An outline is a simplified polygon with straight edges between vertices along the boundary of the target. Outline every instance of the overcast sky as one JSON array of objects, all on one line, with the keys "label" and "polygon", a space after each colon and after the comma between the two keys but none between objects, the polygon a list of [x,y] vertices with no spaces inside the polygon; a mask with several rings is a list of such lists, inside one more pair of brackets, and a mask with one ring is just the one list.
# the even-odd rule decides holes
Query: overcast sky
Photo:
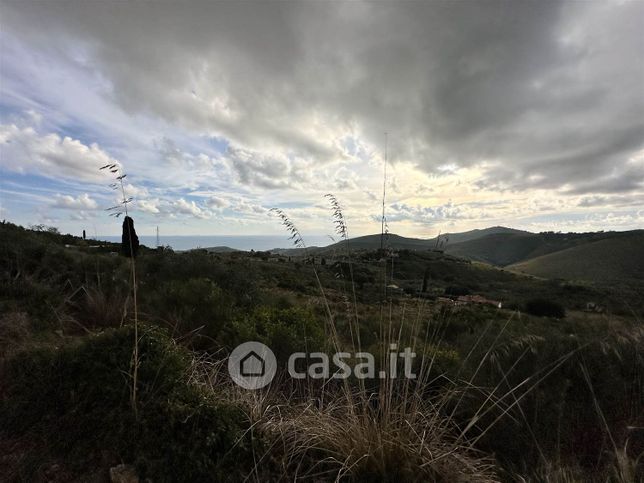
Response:
[{"label": "overcast sky", "polygon": [[74,233],[119,234],[121,221],[110,218],[104,209],[115,203],[109,177],[97,168],[109,162],[119,162],[127,174],[127,192],[135,199],[131,206],[139,234],[153,234],[157,224],[164,234],[280,234],[282,228],[267,212],[272,206],[284,209],[306,234],[331,234],[330,212],[322,195],[333,192],[344,206],[351,235],[379,233],[385,136],[388,132],[387,220],[391,233],[429,238],[437,233],[500,225],[532,230],[572,231],[644,228],[644,1],[512,2],[363,1],[235,2],[0,1],[0,81],[1,217],[24,225],[43,223]]}]

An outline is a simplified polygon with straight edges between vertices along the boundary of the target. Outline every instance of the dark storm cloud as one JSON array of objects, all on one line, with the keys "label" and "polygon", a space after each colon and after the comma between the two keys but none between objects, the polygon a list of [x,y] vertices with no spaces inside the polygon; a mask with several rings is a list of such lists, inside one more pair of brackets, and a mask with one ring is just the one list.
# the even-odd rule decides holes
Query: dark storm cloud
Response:
[{"label": "dark storm cloud", "polygon": [[152,114],[202,133],[225,136],[236,146],[231,160],[242,181],[273,189],[288,184],[290,177],[303,174],[288,163],[291,158],[300,158],[304,167],[338,158],[332,139],[351,129],[372,146],[381,146],[383,130],[390,131],[390,151],[394,160],[412,162],[430,173],[445,164],[469,166],[484,162],[487,170],[479,185],[507,189],[541,188],[561,189],[570,193],[625,192],[641,188],[643,160],[629,161],[644,145],[644,93],[643,2],[299,2],[242,2],[47,2],[6,2],[3,24],[12,35],[38,49],[71,56],[101,73],[109,84],[105,94],[129,112]]}]

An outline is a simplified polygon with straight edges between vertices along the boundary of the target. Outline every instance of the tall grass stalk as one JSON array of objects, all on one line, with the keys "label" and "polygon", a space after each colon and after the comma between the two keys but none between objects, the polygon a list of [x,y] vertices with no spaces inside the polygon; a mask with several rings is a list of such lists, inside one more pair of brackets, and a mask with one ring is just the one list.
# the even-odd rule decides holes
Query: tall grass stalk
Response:
[{"label": "tall grass stalk", "polygon": [[[315,266],[315,260],[313,259],[311,264],[319,291],[323,302],[327,319],[327,327],[330,334],[330,338],[336,352],[341,352],[341,345],[335,322],[335,318],[332,311],[323,286],[320,279],[318,271]],[[284,211],[273,207],[270,211],[278,216],[284,226],[290,234],[290,239],[296,247],[303,250],[306,259],[309,255],[308,250],[303,237],[295,224]],[[344,380],[347,392],[347,396],[351,397],[347,381]]]},{"label": "tall grass stalk", "polygon": [[334,195],[329,193],[325,195],[331,204],[332,214],[336,232],[342,240],[346,250],[346,257],[349,271],[350,283],[352,295],[353,309],[349,324],[352,341],[352,346],[353,352],[362,352],[362,347],[360,338],[359,323],[359,318],[357,296],[355,286],[353,267],[353,262],[350,247],[350,241],[348,229],[343,212],[342,207],[337,199]]},{"label": "tall grass stalk", "polygon": [[[375,393],[367,390],[362,379],[358,380],[359,390],[352,390],[345,378],[342,398],[334,397],[321,407],[297,404],[290,401],[275,404],[272,411],[262,413],[261,426],[265,431],[279,435],[288,451],[290,461],[297,457],[302,461],[311,452],[322,451],[329,455],[320,465],[333,467],[338,479],[347,474],[363,474],[371,466],[378,468],[376,474],[383,475],[394,472],[400,458],[406,459],[427,478],[434,478],[439,473],[446,472],[476,474],[479,481],[495,481],[491,465],[477,455],[472,445],[461,443],[464,434],[456,430],[453,414],[446,418],[441,416],[441,409],[459,390],[445,391],[438,400],[424,396],[432,383],[431,371],[437,353],[423,354],[420,373],[412,388],[409,378],[399,381],[393,371],[389,357],[384,353],[391,347],[402,347],[404,341],[415,347],[426,300],[418,299],[419,304],[408,341],[403,340],[403,333],[407,329],[406,306],[403,307],[399,325],[395,326],[391,301],[385,301],[388,314],[386,318],[381,318],[380,339],[383,350],[380,366],[385,376],[379,383]],[[334,196],[329,195],[336,232],[345,243],[354,308],[349,320],[352,348],[361,348],[357,297],[352,271],[348,232],[340,204]],[[315,265],[313,269],[326,310],[332,341],[336,351],[340,351],[342,344],[335,326],[333,314]],[[303,238],[293,222],[282,210],[274,209],[296,245],[308,255]],[[423,343],[427,347],[429,328],[428,324]],[[433,330],[433,335],[440,334],[440,325]],[[307,477],[319,477],[321,473],[312,473]],[[323,474],[325,469],[316,467]],[[257,415],[258,410],[249,410]]]},{"label": "tall grass stalk", "polygon": [[[137,393],[138,385],[139,351],[139,332],[138,313],[136,265],[135,256],[132,241],[132,223],[126,223],[128,232],[129,248],[129,259],[134,318],[134,336],[132,357],[131,388],[131,406],[136,418],[138,419]],[[112,212],[111,215],[117,218],[124,213],[126,218],[129,217],[128,205],[133,199],[127,197],[125,192],[123,180],[127,177],[127,174],[123,173],[120,165],[116,164],[109,164],[100,168],[100,170],[107,169],[111,173],[116,175],[116,182],[111,184],[112,189],[120,190],[121,196],[120,204],[107,209]]]},{"label": "tall grass stalk", "polygon": [[[421,297],[400,301],[396,309],[387,291],[388,275],[387,250],[378,253],[385,256],[378,345],[382,350],[379,364],[385,376],[367,388],[363,379],[356,380],[357,388],[352,389],[345,378],[342,391],[333,394],[332,385],[321,385],[322,392],[328,389],[330,398],[314,398],[315,386],[308,385],[309,395],[303,399],[275,392],[268,400],[246,395],[244,399],[249,413],[254,415],[254,427],[272,438],[271,452],[280,447],[284,454],[282,462],[285,474],[314,481],[324,478],[363,480],[462,481],[497,481],[498,477],[492,460],[479,453],[478,445],[504,419],[524,422],[548,477],[542,481],[574,481],[578,472],[564,469],[556,473],[529,422],[522,405],[531,394],[576,354],[588,347],[588,343],[562,353],[512,384],[528,354],[535,353],[535,344],[544,340],[538,336],[527,335],[503,344],[508,328],[519,314],[513,311],[497,330],[495,319],[490,320],[478,334],[451,378],[444,370],[436,371],[443,346],[449,348],[444,338],[454,312],[450,310],[426,321],[427,301]],[[352,307],[348,329],[351,347],[361,349],[359,305],[355,287],[348,230],[340,203],[334,195],[327,194],[336,231],[344,248],[351,288]],[[387,351],[391,347],[402,348],[404,344],[421,353],[416,380],[395,378]],[[634,463],[612,437],[612,452],[615,456],[615,480],[624,483],[634,475]],[[313,269],[327,315],[331,339],[337,351],[344,345],[335,327],[335,319],[315,263]],[[302,236],[288,216],[280,210],[273,210],[278,214],[296,244],[308,256]],[[500,379],[489,388],[477,385],[486,366],[498,369]],[[465,400],[479,401],[473,407],[463,408]],[[511,358],[506,369],[500,365],[500,358]],[[311,404],[310,400],[321,400],[323,404]],[[517,481],[529,481],[515,474]],[[609,425],[603,417],[603,426],[607,430]]]}]

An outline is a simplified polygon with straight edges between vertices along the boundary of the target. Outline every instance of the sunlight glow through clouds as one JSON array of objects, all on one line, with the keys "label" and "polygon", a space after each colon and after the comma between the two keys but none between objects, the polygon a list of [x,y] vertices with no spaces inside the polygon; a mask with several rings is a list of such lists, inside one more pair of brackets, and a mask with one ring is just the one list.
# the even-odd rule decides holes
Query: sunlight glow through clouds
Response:
[{"label": "sunlight glow through clouds", "polygon": [[[281,227],[267,213],[272,206],[283,206],[304,232],[320,236],[333,230],[324,194],[332,191],[343,204],[352,235],[379,232],[385,130],[388,134],[387,216],[391,232],[411,236],[433,236],[440,230],[458,231],[497,225],[533,230],[641,229],[644,194],[644,74],[639,19],[644,15],[644,4],[635,1],[618,5],[595,2],[460,2],[452,4],[409,2],[238,2],[137,4],[110,2],[3,2],[0,37],[0,150],[2,215],[23,225],[53,220],[64,231],[78,232],[83,220],[97,226],[100,233],[115,233],[119,228],[104,212],[115,196],[99,166],[119,161],[127,174],[126,193],[135,198],[131,206],[144,233],[161,224],[166,234],[281,234]],[[494,22],[502,14],[508,22]]]}]

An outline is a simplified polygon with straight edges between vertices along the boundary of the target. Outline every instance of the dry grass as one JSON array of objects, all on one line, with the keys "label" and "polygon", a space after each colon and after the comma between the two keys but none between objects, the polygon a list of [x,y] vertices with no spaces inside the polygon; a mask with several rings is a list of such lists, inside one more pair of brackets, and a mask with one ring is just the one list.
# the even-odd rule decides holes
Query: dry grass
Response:
[{"label": "dry grass", "polygon": [[641,469],[638,475],[638,469],[644,456],[640,455],[637,459],[628,456],[626,447],[620,449],[615,453],[611,454],[612,460],[612,464],[606,469],[600,473],[594,474],[591,480],[587,470],[585,471],[576,464],[567,464],[561,461],[546,462],[541,466],[527,475],[521,475],[517,474],[513,475],[514,480],[521,483],[586,483],[590,482],[623,483],[641,483]]},{"label": "dry grass", "polygon": [[259,426],[265,434],[271,435],[284,450],[283,470],[285,475],[291,475],[295,478],[317,478],[323,476],[328,480],[337,480],[345,477],[356,480],[369,481],[496,481],[493,461],[455,444],[454,431],[446,424],[436,424],[441,420],[430,405],[422,410],[409,411],[405,403],[390,409],[387,413],[348,405],[346,400],[340,396],[322,409],[312,404],[269,408]]},{"label": "dry grass", "polygon": [[224,359],[203,356],[194,362],[190,379],[221,399],[244,409],[251,423],[252,431],[268,443],[263,452],[257,453],[255,470],[247,478],[252,481],[263,481],[267,478],[283,481],[303,480],[308,481],[443,481],[448,482],[471,481],[491,482],[498,481],[493,460],[469,447],[466,440],[458,440],[459,431],[448,418],[438,412],[442,402],[421,396],[421,391],[409,391],[406,396],[402,386],[396,389],[396,397],[385,406],[379,404],[386,392],[368,394],[359,389],[349,397],[342,386],[331,389],[304,384],[298,390],[286,391],[287,384],[273,383],[271,391],[248,391],[235,386],[227,376]]},{"label": "dry grass", "polygon": [[61,321],[72,327],[86,331],[93,329],[101,329],[122,326],[127,319],[129,303],[129,298],[120,292],[107,293],[99,287],[81,286],[65,299],[64,317]]}]

